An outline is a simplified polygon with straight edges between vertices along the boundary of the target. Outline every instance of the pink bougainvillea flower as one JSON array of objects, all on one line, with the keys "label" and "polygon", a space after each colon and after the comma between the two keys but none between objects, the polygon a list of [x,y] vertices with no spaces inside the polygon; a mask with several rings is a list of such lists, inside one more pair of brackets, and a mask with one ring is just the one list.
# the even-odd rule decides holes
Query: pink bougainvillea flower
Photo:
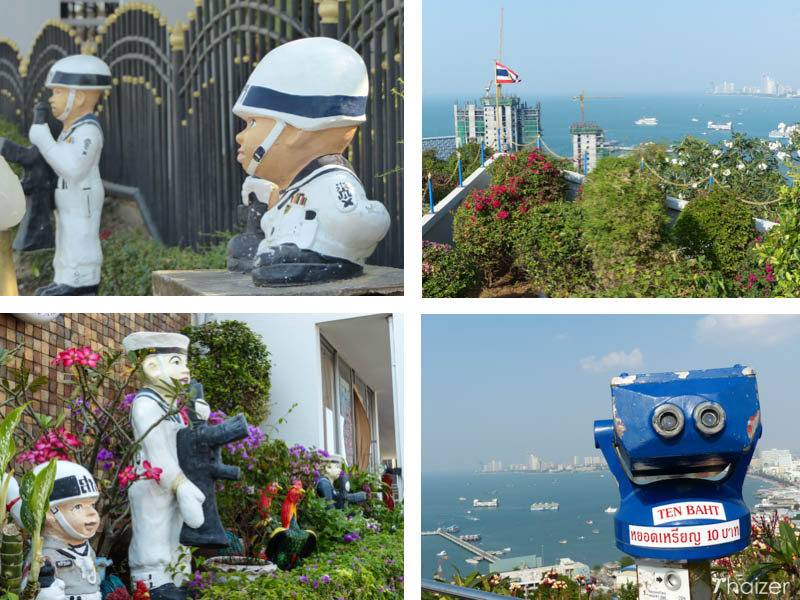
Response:
[{"label": "pink bougainvillea flower", "polygon": [[146,479],[152,479],[159,483],[161,474],[163,471],[163,469],[151,466],[150,462],[145,460],[142,464],[143,464],[144,472],[143,474]]}]

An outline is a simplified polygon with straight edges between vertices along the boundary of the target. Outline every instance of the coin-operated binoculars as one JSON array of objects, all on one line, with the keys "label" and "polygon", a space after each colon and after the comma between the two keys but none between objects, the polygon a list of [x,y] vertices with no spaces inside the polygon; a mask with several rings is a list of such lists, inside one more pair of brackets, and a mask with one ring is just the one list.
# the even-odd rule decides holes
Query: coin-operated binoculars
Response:
[{"label": "coin-operated binoculars", "polygon": [[611,380],[613,420],[594,421],[595,444],[602,452],[619,486],[621,503],[614,520],[616,544],[619,549],[636,557],[640,599],[699,600],[711,597],[710,560],[729,555],[748,547],[750,539],[750,512],[743,500],[742,488],[747,469],[762,431],[755,370],[735,364],[732,368],[636,375],[623,374]]}]

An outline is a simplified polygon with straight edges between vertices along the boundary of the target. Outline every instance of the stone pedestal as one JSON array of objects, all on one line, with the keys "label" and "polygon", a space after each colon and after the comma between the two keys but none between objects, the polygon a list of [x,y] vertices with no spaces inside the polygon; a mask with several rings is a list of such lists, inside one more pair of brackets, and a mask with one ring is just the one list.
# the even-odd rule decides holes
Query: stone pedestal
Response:
[{"label": "stone pedestal", "polygon": [[254,285],[250,274],[235,273],[224,270],[153,271],[152,276],[154,296],[344,296],[367,295],[403,295],[403,269],[366,265],[361,276],[349,279],[310,285],[279,287],[258,287]]}]

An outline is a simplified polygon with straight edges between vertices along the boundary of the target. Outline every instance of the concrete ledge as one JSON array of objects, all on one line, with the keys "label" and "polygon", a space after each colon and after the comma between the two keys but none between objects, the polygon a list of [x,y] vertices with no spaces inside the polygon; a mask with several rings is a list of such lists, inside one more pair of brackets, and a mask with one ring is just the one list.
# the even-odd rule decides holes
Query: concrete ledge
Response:
[{"label": "concrete ledge", "polygon": [[255,287],[250,274],[232,273],[226,269],[220,270],[153,271],[152,276],[153,292],[154,296],[344,296],[367,295],[403,295],[403,269],[366,265],[364,269],[364,274],[359,277],[313,285],[282,287]]}]

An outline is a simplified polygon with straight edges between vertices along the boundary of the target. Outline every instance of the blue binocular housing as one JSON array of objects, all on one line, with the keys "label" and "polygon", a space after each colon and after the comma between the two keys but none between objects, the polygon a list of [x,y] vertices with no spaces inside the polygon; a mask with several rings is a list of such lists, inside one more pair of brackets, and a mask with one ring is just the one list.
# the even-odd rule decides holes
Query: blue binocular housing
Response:
[{"label": "blue binocular housing", "polygon": [[622,374],[611,381],[612,420],[597,420],[594,425],[595,444],[602,452],[619,486],[621,502],[614,521],[616,546],[634,557],[681,561],[702,561],[727,556],[748,547],[750,539],[750,513],[741,495],[744,479],[762,430],[755,372],[752,368],[736,365],[730,368],[637,375]]}]

